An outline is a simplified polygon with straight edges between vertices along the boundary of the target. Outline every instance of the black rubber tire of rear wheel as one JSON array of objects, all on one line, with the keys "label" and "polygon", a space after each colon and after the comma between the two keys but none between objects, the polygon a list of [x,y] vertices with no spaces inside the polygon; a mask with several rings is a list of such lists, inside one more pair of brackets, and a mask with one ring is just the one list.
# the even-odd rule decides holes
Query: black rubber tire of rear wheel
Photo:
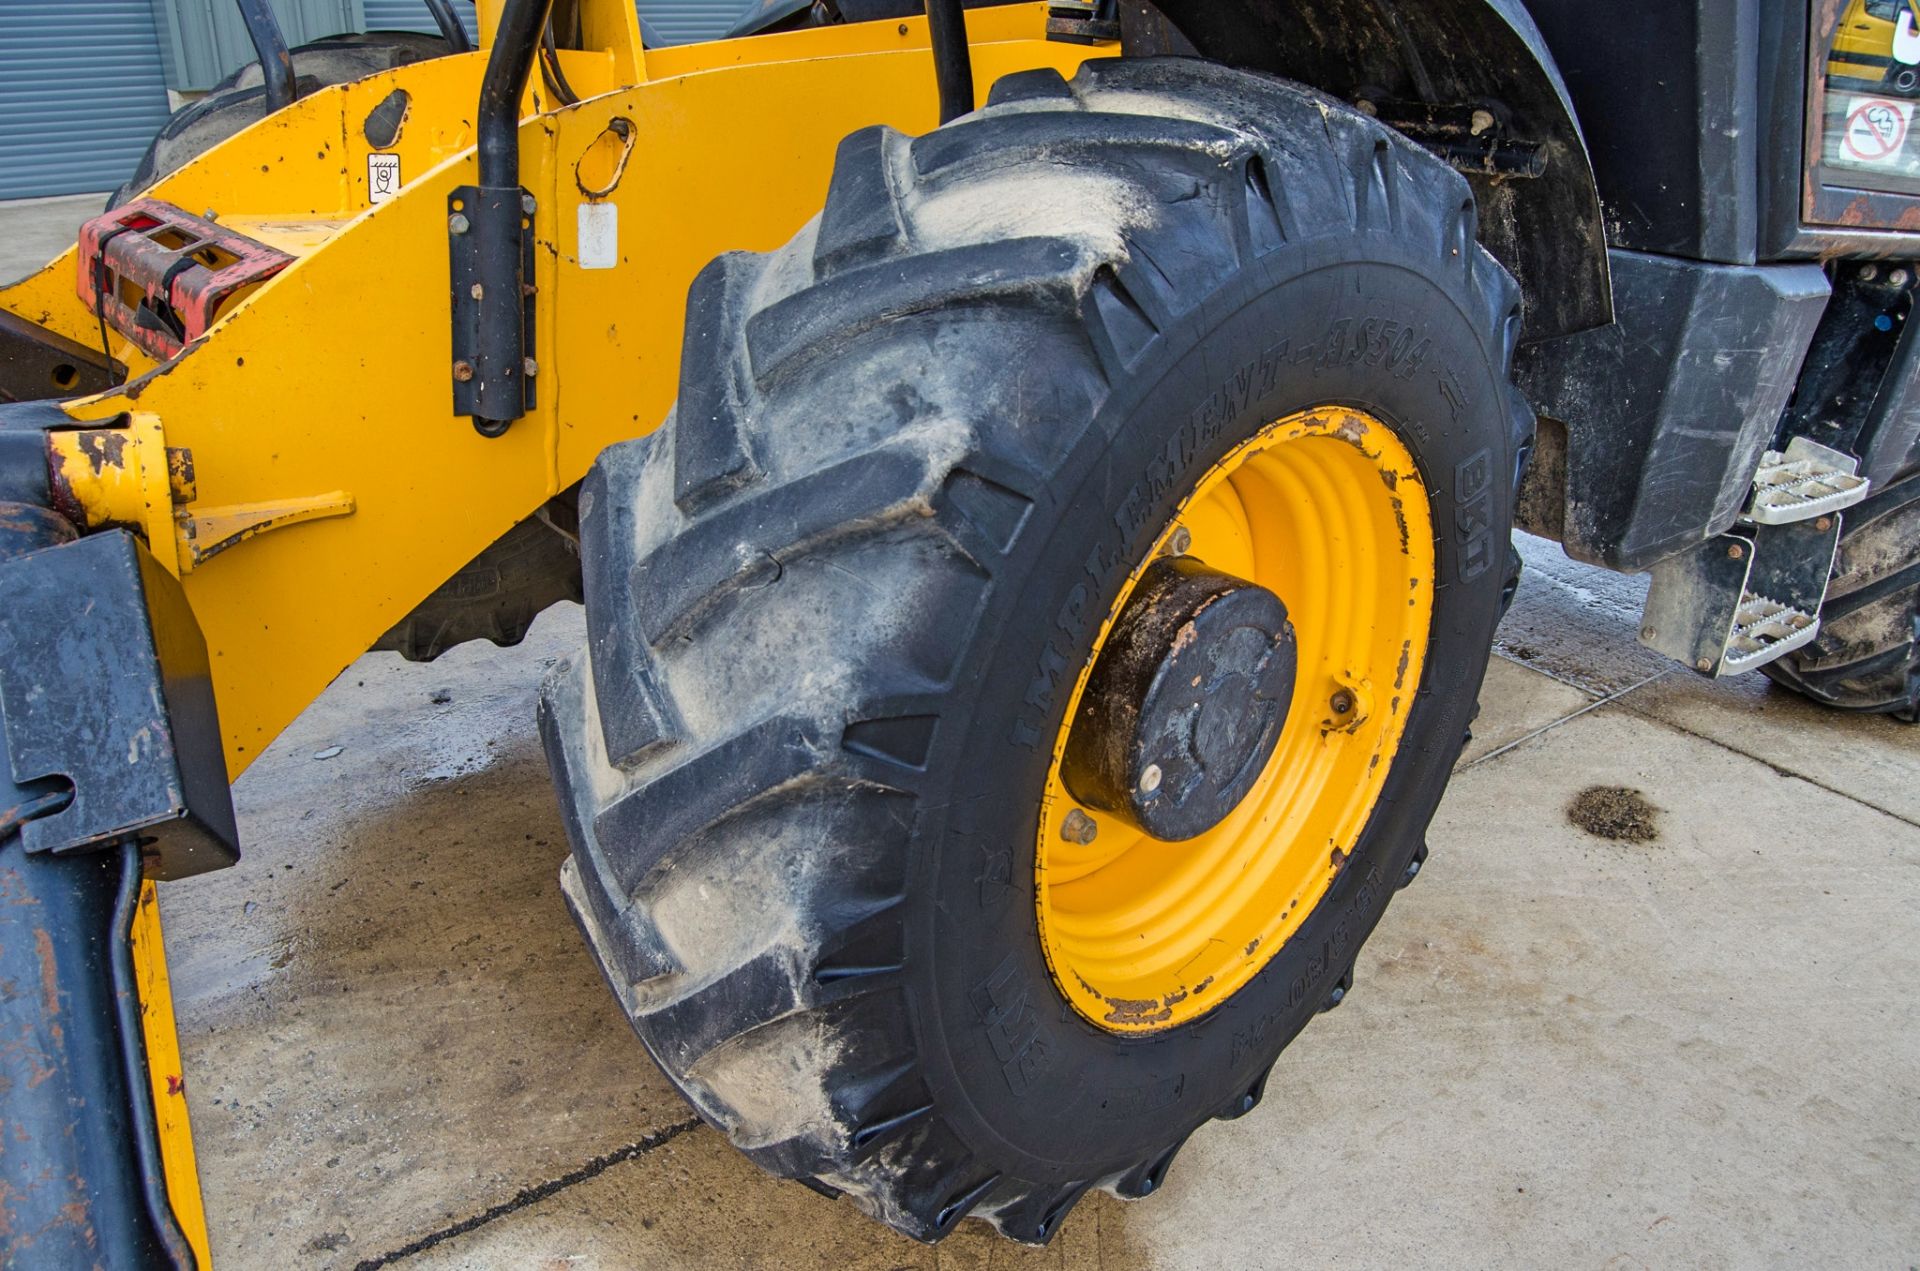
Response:
[{"label": "black rubber tire of rear wheel", "polygon": [[435,590],[376,642],[373,649],[397,651],[408,661],[428,662],[464,642],[483,639],[504,647],[520,644],[538,615],[561,601],[579,602],[583,598],[578,550],[567,536],[536,515],[516,525]]},{"label": "black rubber tire of rear wheel", "polygon": [[1825,705],[1856,711],[1889,714],[1908,723],[1920,721],[1920,470],[1870,494],[1864,502],[1842,513],[1841,535],[1819,633],[1811,643],[1762,668],[1775,681]]},{"label": "black rubber tire of rear wheel", "polygon": [[[178,109],[160,129],[129,179],[110,197],[108,209],[120,206],[184,164],[264,117],[265,94],[258,62],[243,65],[202,96]],[[290,50],[298,95],[303,96],[319,88],[352,81],[402,65],[447,55],[450,50],[442,37],[408,32],[383,31],[335,35]]]},{"label": "black rubber tire of rear wheel", "polygon": [[[1521,321],[1517,288],[1476,242],[1473,201],[1460,175],[1376,122],[1305,88],[1203,63],[1158,59],[1089,62],[1070,83],[1039,70],[1002,79],[984,109],[916,140],[876,127],[842,142],[822,215],[777,253],[720,257],[691,286],[678,406],[660,431],[603,453],[579,500],[589,648],[547,682],[540,721],[573,848],[562,887],[614,991],[655,1060],[708,1121],[764,1168],[841,1192],[901,1233],[933,1241],[971,1212],[1021,1242],[1045,1242],[1089,1187],[1137,1198],[1155,1190],[1190,1132],[1253,1108],[1280,1049],[1350,984],[1356,951],[1424,854],[1423,835],[1462,745],[1509,580],[1508,532],[1533,418],[1507,376]],[[1439,575],[1427,668],[1378,806],[1324,901],[1248,984],[1198,1020],[1142,1037],[1101,1030],[1070,1010],[1049,976],[1037,935],[1032,852],[1051,742],[1101,619],[1194,480],[1266,421],[1332,402],[1363,407],[1392,425],[1427,474]]]}]

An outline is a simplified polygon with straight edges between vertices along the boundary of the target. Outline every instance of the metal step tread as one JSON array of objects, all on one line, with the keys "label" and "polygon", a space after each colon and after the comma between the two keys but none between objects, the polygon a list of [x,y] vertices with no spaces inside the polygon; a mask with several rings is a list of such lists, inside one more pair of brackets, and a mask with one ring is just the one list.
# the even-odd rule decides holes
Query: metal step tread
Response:
[{"label": "metal step tread", "polygon": [[1868,493],[1869,479],[1856,474],[1857,459],[1804,438],[1793,438],[1786,452],[1766,451],[1754,478],[1754,492],[1745,518],[1759,524],[1787,524],[1834,512],[1859,502]]},{"label": "metal step tread", "polygon": [[1751,591],[1743,592],[1729,639],[1718,670],[1719,675],[1731,675],[1763,665],[1811,641],[1818,633],[1820,624],[1818,616]]}]

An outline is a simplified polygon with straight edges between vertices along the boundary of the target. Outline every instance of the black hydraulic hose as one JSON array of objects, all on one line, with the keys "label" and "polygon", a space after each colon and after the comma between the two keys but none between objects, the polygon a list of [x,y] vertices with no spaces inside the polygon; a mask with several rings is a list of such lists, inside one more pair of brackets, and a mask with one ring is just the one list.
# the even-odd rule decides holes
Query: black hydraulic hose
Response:
[{"label": "black hydraulic hose", "polygon": [[291,104],[295,98],[295,81],[289,49],[267,0],[235,0],[259,60],[263,75],[267,112],[273,113]]},{"label": "black hydraulic hose", "polygon": [[191,1271],[198,1263],[174,1213],[167,1190],[142,1019],[142,1007],[132,949],[133,928],[143,884],[143,867],[137,844],[129,842],[120,847],[121,865],[113,912],[110,962],[122,1062],[125,1073],[134,1150],[141,1164],[142,1191],[150,1223],[170,1263],[180,1271]]},{"label": "black hydraulic hose", "polygon": [[453,53],[460,54],[473,51],[474,46],[465,28],[452,6],[451,0],[424,0],[436,25]]},{"label": "black hydraulic hose", "polygon": [[480,187],[497,189],[519,187],[518,146],[519,108],[546,23],[551,0],[508,0],[493,40],[479,95],[477,153]]},{"label": "black hydraulic hose", "polygon": [[944,124],[974,109],[974,89],[964,17],[963,0],[926,0],[926,10],[940,103],[940,122]]},{"label": "black hydraulic hose", "polygon": [[540,57],[543,79],[556,101],[568,106],[575,105],[581,100],[566,78],[559,63],[552,22],[545,26]]}]

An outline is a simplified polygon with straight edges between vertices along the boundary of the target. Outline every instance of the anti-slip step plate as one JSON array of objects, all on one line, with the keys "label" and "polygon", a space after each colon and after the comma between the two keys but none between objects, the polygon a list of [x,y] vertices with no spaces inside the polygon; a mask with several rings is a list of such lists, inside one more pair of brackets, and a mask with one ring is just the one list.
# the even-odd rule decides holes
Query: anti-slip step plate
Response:
[{"label": "anti-slip step plate", "polygon": [[1791,439],[1786,452],[1766,451],[1754,479],[1754,490],[1745,519],[1757,524],[1778,525],[1808,520],[1846,508],[1866,497],[1870,481],[1856,473],[1859,460],[1801,436]]},{"label": "anti-slip step plate", "polygon": [[1762,666],[1811,641],[1819,632],[1818,616],[1752,592],[1744,592],[1717,673],[1721,675],[1731,675]]},{"label": "anti-slip step plate", "polygon": [[1726,533],[1655,565],[1639,635],[1641,642],[1707,675],[1724,676],[1755,669],[1815,639],[1843,516],[1833,515],[1778,525],[1759,524],[1739,533]]}]

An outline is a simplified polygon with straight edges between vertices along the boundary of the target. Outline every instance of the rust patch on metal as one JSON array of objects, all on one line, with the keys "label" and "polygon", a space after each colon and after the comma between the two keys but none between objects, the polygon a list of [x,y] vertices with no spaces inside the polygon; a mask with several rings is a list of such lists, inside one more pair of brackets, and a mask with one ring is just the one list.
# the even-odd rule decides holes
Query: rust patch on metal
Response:
[{"label": "rust patch on metal", "polygon": [[60,1012],[56,959],[50,932],[42,926],[34,929],[36,951],[40,964],[43,1012],[48,1019],[56,1018]]},{"label": "rust patch on metal", "polygon": [[99,476],[106,467],[124,470],[126,466],[127,433],[117,429],[83,430],[78,435],[78,446],[82,455],[87,459],[95,476]]}]

